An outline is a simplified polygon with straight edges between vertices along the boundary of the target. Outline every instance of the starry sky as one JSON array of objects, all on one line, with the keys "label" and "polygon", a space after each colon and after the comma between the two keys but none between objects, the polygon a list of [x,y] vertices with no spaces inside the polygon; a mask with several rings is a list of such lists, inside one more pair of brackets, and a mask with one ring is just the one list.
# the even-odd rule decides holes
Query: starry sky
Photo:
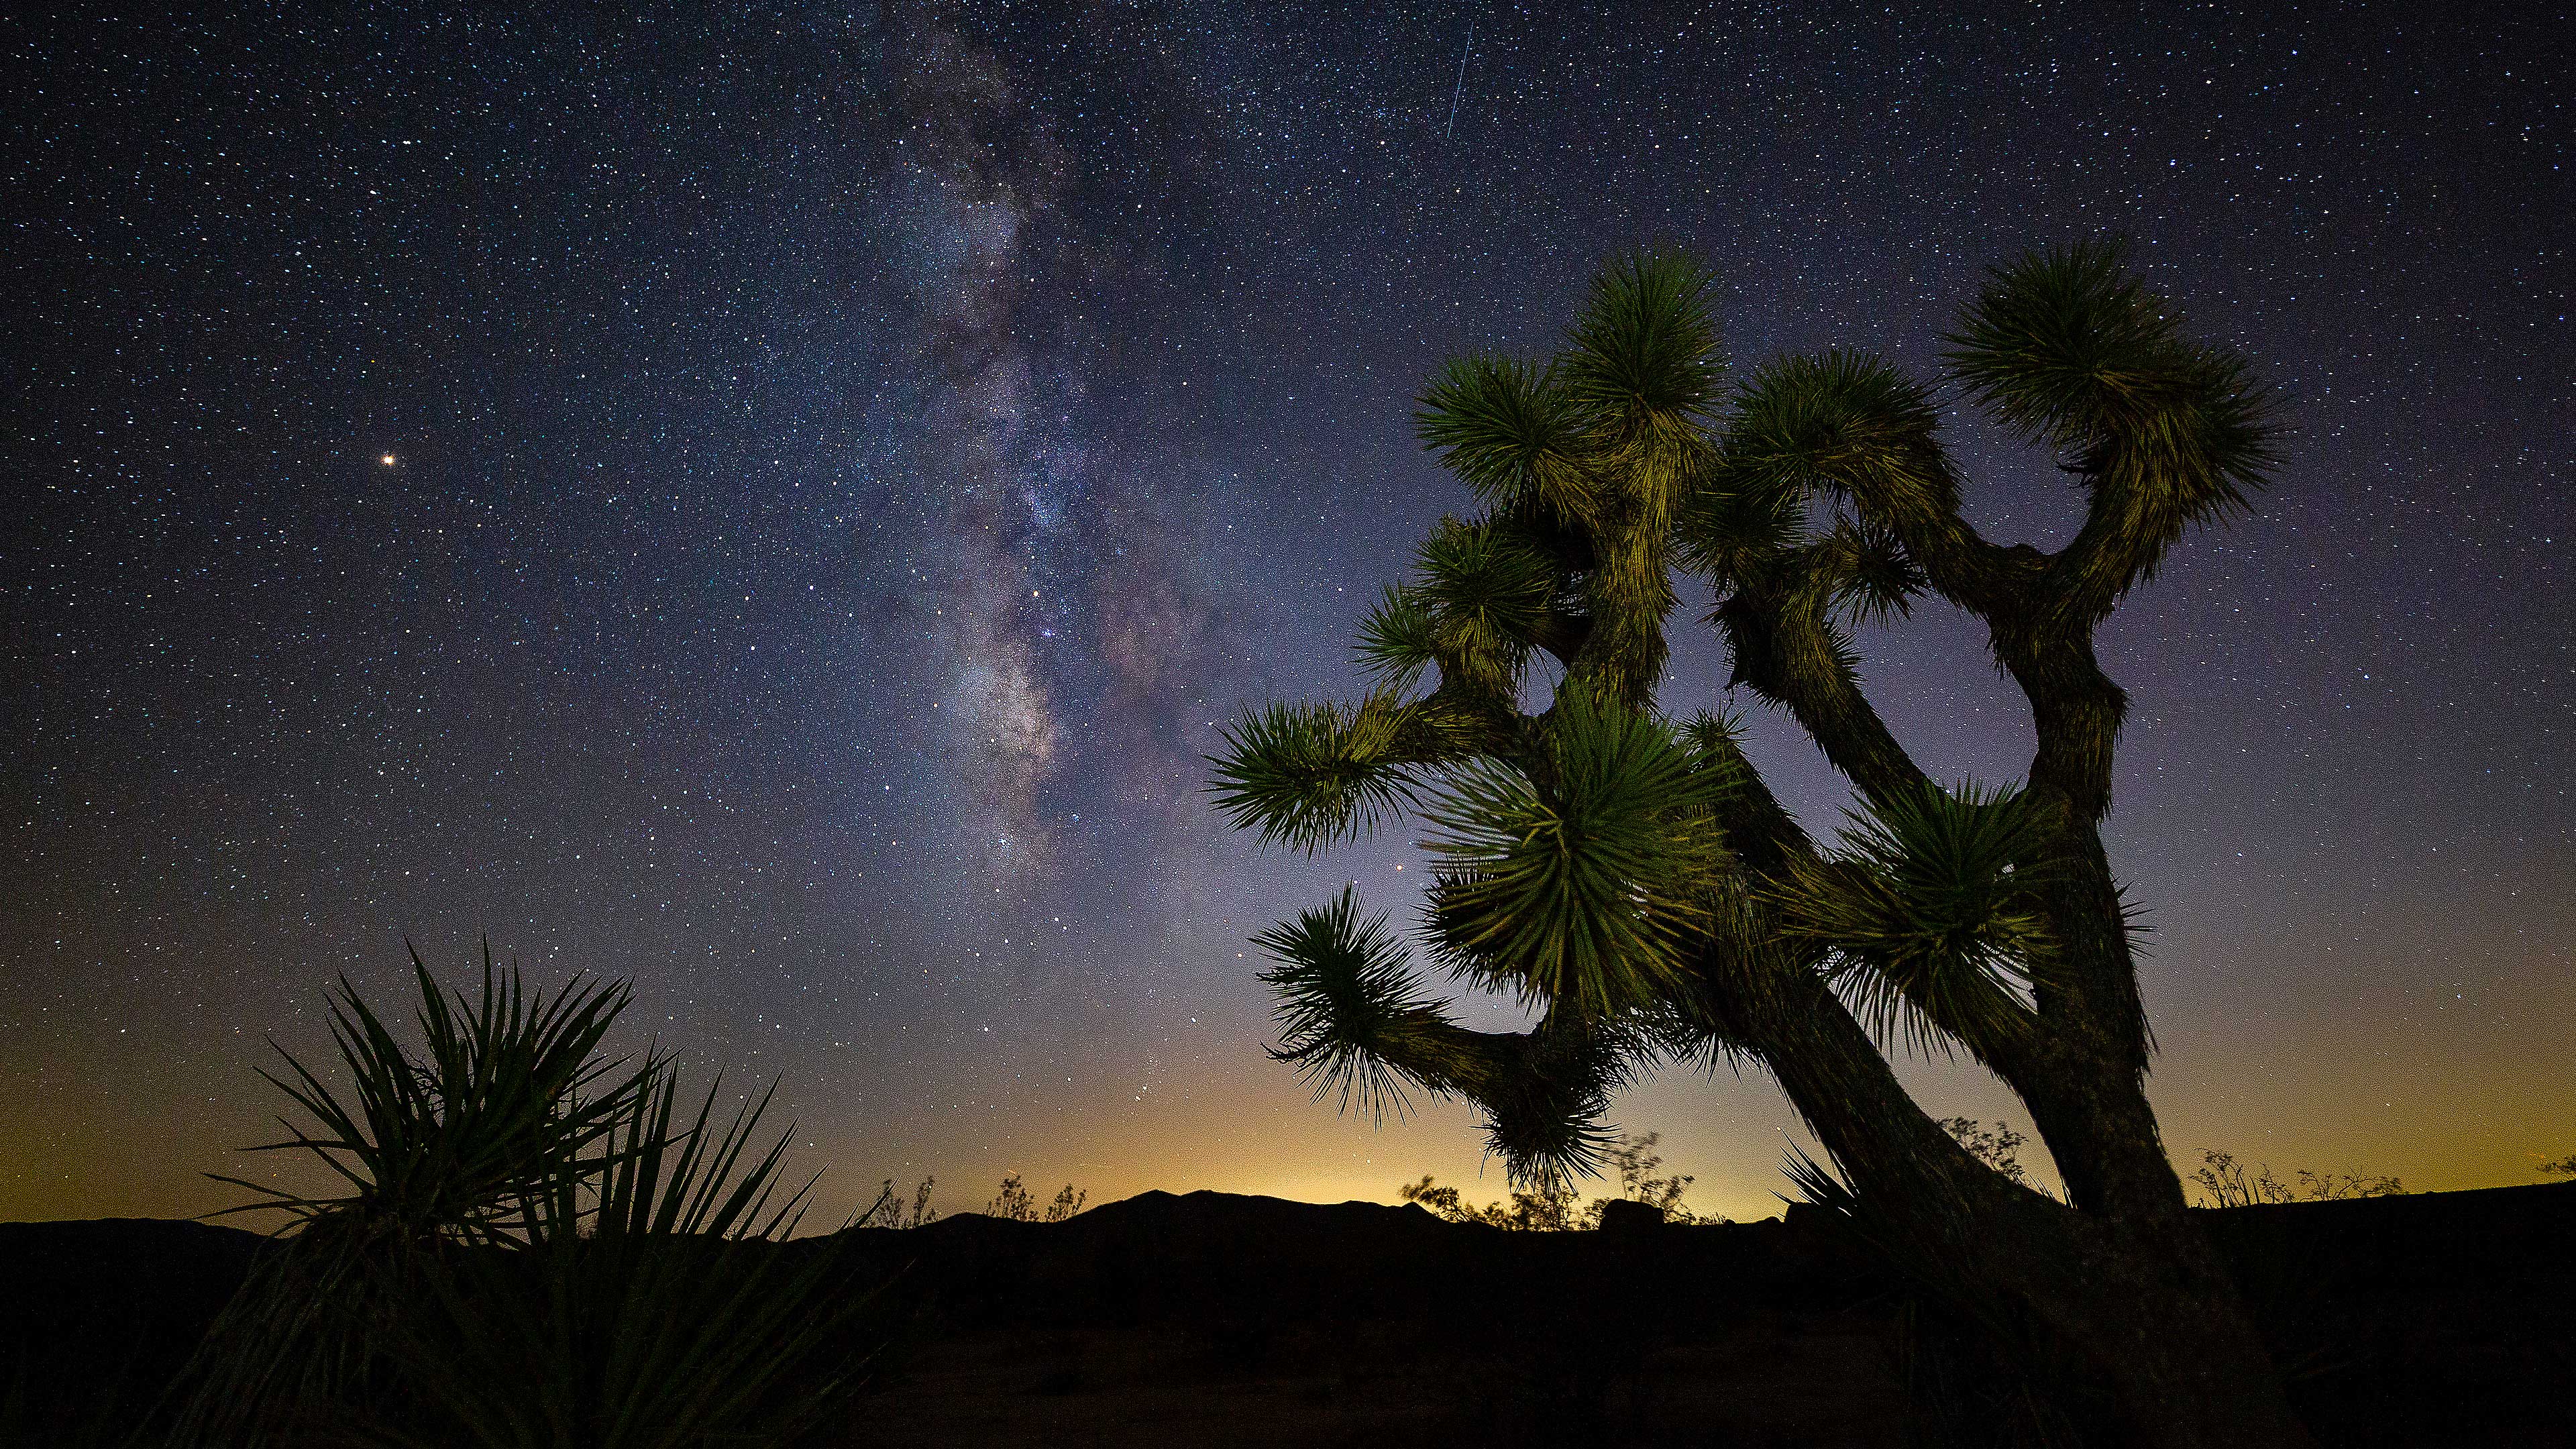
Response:
[{"label": "starry sky", "polygon": [[[198,1173],[278,1169],[234,1150],[275,1135],[267,1040],[320,1057],[332,981],[398,1002],[408,941],[458,983],[482,938],[547,984],[583,969],[633,981],[625,1045],[657,1041],[727,1093],[774,1076],[827,1217],[930,1174],[943,1207],[976,1208],[1006,1171],[1112,1198],[1154,1187],[1383,1199],[1425,1171],[1500,1195],[1463,1106],[1376,1128],[1318,1106],[1274,1063],[1252,932],[1350,882],[1404,915],[1423,870],[1403,831],[1308,860],[1226,834],[1199,793],[1219,726],[1252,701],[1354,691],[1350,631],[1429,522],[1468,503],[1412,438],[1412,397],[1448,354],[1549,349],[1602,255],[1660,241],[1705,257],[1737,362],[1826,345],[1876,349],[1923,375],[1983,267],[2031,246],[2117,232],[2202,336],[2241,348],[2294,397],[2286,465],[2252,518],[2191,538],[2104,631],[2104,662],[2133,696],[2109,841],[2154,930],[2143,979],[2163,1051],[2152,1085],[2171,1147],[2457,1188],[2520,1181],[2576,1144],[2576,654],[2572,25],[2551,6],[1967,6],[1138,3],[549,8],[365,6],[0,21],[7,198],[0,276],[0,1218],[196,1213],[238,1199]],[[1901,735],[1938,775],[2016,776],[2030,727],[1961,620],[1935,609],[1865,640],[1867,678]],[[1622,1100],[1710,1210],[1772,1212],[1795,1122],[1764,1079],[1679,1074]],[[2072,532],[2075,497],[2050,461],[1952,410],[1975,523],[2047,547]],[[1831,830],[1846,796],[1808,744],[1750,702],[1756,758],[1813,829]],[[1684,710],[1724,701],[1721,649],[1685,617],[1666,700]],[[1908,1076],[1941,1112],[2028,1121],[1973,1071],[1915,1063]]]}]

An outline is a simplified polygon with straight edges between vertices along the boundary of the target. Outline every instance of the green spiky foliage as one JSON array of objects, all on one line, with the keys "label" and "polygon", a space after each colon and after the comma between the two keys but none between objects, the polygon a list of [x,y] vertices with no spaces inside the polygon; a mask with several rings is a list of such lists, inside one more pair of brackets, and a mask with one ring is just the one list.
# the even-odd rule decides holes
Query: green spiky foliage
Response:
[{"label": "green spiky foliage", "polygon": [[344,1190],[313,1196],[223,1176],[257,1196],[233,1211],[284,1211],[293,1219],[212,1328],[173,1397],[167,1439],[180,1447],[346,1442],[455,1445],[786,1443],[817,1413],[842,1403],[863,1356],[846,1339],[864,1302],[825,1256],[762,1252],[792,1231],[805,1190],[778,1191],[784,1136],[763,1155],[746,1155],[766,1094],[722,1127],[710,1122],[713,1091],[692,1122],[676,1116],[677,1079],[667,1058],[649,1054],[632,1065],[599,1049],[631,995],[622,983],[573,983],[551,998],[526,990],[516,966],[500,972],[486,947],[479,996],[443,992],[415,953],[416,1050],[343,979],[333,1002],[333,1030],[348,1088],[336,1090],[292,1055],[274,1083],[317,1124],[260,1150],[297,1150],[329,1168]]},{"label": "green spiky foliage", "polygon": [[1725,857],[1713,812],[1722,801],[1725,774],[1700,768],[1700,759],[1666,723],[1577,687],[1563,690],[1544,727],[1543,756],[1529,769],[1488,757],[1468,760],[1452,769],[1422,815],[1434,834],[1424,843],[1435,859],[1435,937],[1463,975],[1541,1003],[1567,1002],[1587,1018],[1608,1020],[1660,1000],[1685,973],[1690,944],[1710,913],[1710,894]]},{"label": "green spiky foliage", "polygon": [[344,977],[330,1003],[333,1039],[349,1084],[343,1094],[281,1047],[286,1074],[260,1073],[312,1119],[311,1129],[280,1119],[290,1136],[250,1150],[295,1153],[325,1167],[340,1191],[303,1194],[232,1176],[210,1175],[254,1194],[229,1212],[283,1211],[292,1230],[259,1264],[216,1323],[183,1381],[172,1438],[178,1444],[258,1445],[313,1433],[312,1418],[371,1392],[384,1375],[386,1339],[427,1264],[444,1243],[483,1247],[511,1242],[526,1203],[571,1170],[605,1172],[604,1144],[643,1103],[653,1067],[602,1056],[598,1048],[630,997],[622,984],[573,982],[551,999],[527,991],[516,967],[501,972],[486,944],[478,996],[442,990],[416,951],[411,954],[420,1047],[416,1055]]},{"label": "green spiky foliage", "polygon": [[[2124,698],[2094,658],[2095,627],[2189,529],[2241,507],[2277,463],[2273,399],[2235,354],[2188,338],[2176,312],[2128,273],[2117,245],[2081,243],[1998,266],[1965,307],[1937,384],[1856,351],[1778,358],[1726,389],[1705,273],[1681,255],[1639,252],[1604,266],[1561,350],[1543,361],[1470,357],[1439,371],[1420,399],[1419,435],[1482,509],[1439,524],[1360,630],[1359,661],[1381,690],[1359,706],[1276,706],[1244,717],[1213,764],[1217,806],[1234,824],[1309,851],[1412,818],[1435,866],[1419,933],[1427,961],[1456,981],[1515,994],[1537,1017],[1526,1033],[1473,1032],[1452,1020],[1382,916],[1363,919],[1355,895],[1264,935],[1289,1061],[1348,1105],[1375,1111],[1407,1090],[1471,1099],[1517,1182],[1556,1183],[1597,1163],[1613,1095],[1643,1073],[1676,1063],[1766,1067],[1814,1131],[1845,1187],[1893,1225],[1884,1238],[1948,1258],[1943,1274],[2064,1333],[2172,1443],[2279,1442],[2297,1432],[2225,1278],[2191,1230],[2142,1087],[2152,1045],[2138,991],[2133,920],[2100,838]],[[1854,634],[1938,602],[1983,624],[1994,661],[2027,697],[2039,746],[2021,783],[1941,787],[1920,768],[1864,692]],[[1797,724],[1854,787],[1853,819],[1839,847],[1818,843],[1777,803],[1729,719],[1668,720],[1657,708],[1680,572],[1705,582],[1736,686]],[[2056,552],[1988,541],[1962,517],[1960,471],[1942,442],[1940,385],[2054,457],[2084,490],[2086,523]],[[1967,1054],[2024,1100],[2066,1186],[2062,1202],[1985,1170],[1910,1097],[1892,1067],[1905,1053]],[[1547,708],[1524,711],[1541,660],[1556,674]]]},{"label": "green spiky foliage", "polygon": [[1413,590],[1390,585],[1363,622],[1355,652],[1363,666],[1382,687],[1398,696],[1410,692],[1437,660],[1436,615],[1430,602]]},{"label": "green spiky foliage", "polygon": [[873,1346],[852,1331],[873,1308],[877,1290],[852,1291],[827,1242],[787,1246],[812,1183],[788,1187],[783,1178],[784,1133],[762,1151],[753,1140],[771,1093],[750,1100],[726,1123],[712,1118],[719,1082],[688,1119],[679,1115],[677,1077],[665,1069],[639,1107],[620,1123],[600,1174],[575,1164],[524,1205],[512,1249],[439,1254],[408,1298],[391,1346],[391,1385],[379,1405],[354,1417],[352,1439],[393,1449],[445,1449],[456,1444],[531,1449],[574,1443],[604,1449],[690,1449],[714,1443],[778,1446],[806,1443],[838,1421],[871,1376]]},{"label": "green spiky foliage", "polygon": [[2017,1038],[2031,1026],[2034,979],[2053,957],[2037,886],[2045,867],[2048,819],[2027,792],[1962,786],[1954,792],[1925,788],[1884,801],[1873,811],[1854,813],[1845,851],[1827,857],[1792,856],[1784,880],[1771,890],[1782,938],[1816,949],[1831,961],[1830,974],[1874,1034],[1935,1051]]},{"label": "green spiky foliage", "polygon": [[1216,777],[1216,806],[1236,827],[1258,829],[1266,841],[1295,845],[1309,851],[1371,833],[1380,821],[1397,815],[1412,798],[1412,780],[1404,770],[1401,737],[1409,717],[1386,696],[1376,696],[1349,710],[1329,704],[1272,706],[1247,714],[1226,733],[1229,752]]},{"label": "green spiky foliage", "polygon": [[630,994],[622,984],[574,982],[551,1001],[528,994],[516,969],[500,975],[487,943],[482,951],[482,989],[475,999],[442,991],[415,950],[411,953],[423,1050],[417,1061],[344,977],[331,1004],[333,1038],[352,1081],[346,1102],[299,1061],[279,1048],[290,1076],[260,1073],[320,1125],[317,1133],[280,1120],[292,1136],[250,1150],[299,1153],[324,1163],[346,1188],[335,1195],[309,1195],[216,1173],[215,1179],[250,1190],[256,1198],[227,1212],[282,1210],[308,1225],[322,1219],[357,1223],[419,1241],[439,1236],[486,1242],[502,1231],[519,1201],[609,1136],[645,1090],[647,1075],[597,1051]]},{"label": "green spiky foliage", "polygon": [[1439,1020],[1436,1003],[1417,995],[1404,948],[1382,914],[1362,920],[1355,889],[1347,888],[1328,908],[1303,912],[1296,922],[1277,925],[1253,938],[1278,963],[1260,977],[1277,995],[1275,1014],[1283,1039],[1273,1058],[1294,1064],[1319,1099],[1334,1094],[1346,1112],[1354,1106],[1380,1121],[1390,1109],[1401,1115],[1410,1103],[1393,1061],[1403,1054],[1401,1042],[1409,1031]]}]

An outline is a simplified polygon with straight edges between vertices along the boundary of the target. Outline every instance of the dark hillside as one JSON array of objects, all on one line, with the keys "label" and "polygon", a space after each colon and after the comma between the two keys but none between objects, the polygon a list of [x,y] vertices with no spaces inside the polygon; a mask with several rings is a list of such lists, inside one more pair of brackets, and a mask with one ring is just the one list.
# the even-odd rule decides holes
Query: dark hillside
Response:
[{"label": "dark hillside", "polygon": [[[849,1441],[960,1445],[1454,1443],[1849,1445],[1998,1442],[2019,1403],[1950,1325],[1846,1241],[1833,1221],[1802,1209],[1785,1222],[1533,1235],[1446,1224],[1417,1209],[1155,1191],[1049,1226],[961,1215],[915,1231],[863,1230],[799,1246],[845,1254],[854,1287],[892,1277],[906,1325],[887,1360],[892,1374]],[[2342,1444],[2567,1444],[2576,1373],[2576,1184],[2215,1211],[2203,1219],[2237,1268],[2323,1442]],[[254,1235],[192,1223],[117,1220],[0,1226],[0,1378],[18,1398],[7,1419],[21,1434],[76,1428],[81,1415],[146,1395],[172,1371],[257,1249]]]}]

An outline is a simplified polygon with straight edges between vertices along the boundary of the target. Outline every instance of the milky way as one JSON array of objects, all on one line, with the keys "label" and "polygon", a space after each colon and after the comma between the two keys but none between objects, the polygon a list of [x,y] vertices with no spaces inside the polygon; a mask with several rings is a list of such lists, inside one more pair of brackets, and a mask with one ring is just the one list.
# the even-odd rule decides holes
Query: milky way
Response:
[{"label": "milky way", "polygon": [[[2356,7],[2139,19],[2048,4],[1941,18],[1826,5],[1653,7],[1616,22],[1487,5],[1326,7],[1141,4],[653,11],[495,19],[386,4],[255,22],[12,21],[7,31],[6,519],[0,702],[0,1216],[196,1211],[229,1199],[199,1179],[269,1133],[264,1037],[312,1055],[337,974],[380,997],[400,989],[406,939],[456,981],[481,937],[549,982],[583,968],[635,981],[633,1028],[736,1086],[777,1075],[832,1206],[931,1172],[961,1208],[1013,1169],[1115,1196],[1153,1186],[1382,1197],[1422,1171],[1472,1178],[1477,1139],[1453,1107],[1378,1131],[1313,1106],[1271,1062],[1251,932],[1346,880],[1401,913],[1422,873],[1402,833],[1311,860],[1260,853],[1207,818],[1200,757],[1247,702],[1350,690],[1349,630],[1431,520],[1472,505],[1411,439],[1412,394],[1452,352],[1544,352],[1605,253],[1665,241],[1708,258],[1739,364],[1785,349],[1862,346],[1924,374],[1978,269],[2028,246],[2117,230],[2201,334],[2242,348],[2295,397],[2289,463],[2253,518],[2193,538],[2108,630],[2105,660],[2133,697],[2111,844],[2152,921],[2159,1102],[2172,1144],[2451,1185],[2523,1179],[2568,1139],[2574,661],[2568,27]],[[2013,775],[2029,731],[1958,623],[1931,615],[1867,642],[1870,679],[1916,754],[1943,774]],[[1681,1077],[1622,1103],[1718,1208],[1765,1212],[1794,1126],[1763,1081]],[[1981,528],[2047,545],[2073,520],[2063,477],[1961,410],[1951,420]],[[1792,732],[1757,722],[1764,763],[1813,826],[1831,829],[1843,796]],[[1721,703],[1725,661],[1685,624],[1670,701]],[[2011,1114],[1973,1073],[1918,1064],[1913,1076],[1945,1111]]]}]

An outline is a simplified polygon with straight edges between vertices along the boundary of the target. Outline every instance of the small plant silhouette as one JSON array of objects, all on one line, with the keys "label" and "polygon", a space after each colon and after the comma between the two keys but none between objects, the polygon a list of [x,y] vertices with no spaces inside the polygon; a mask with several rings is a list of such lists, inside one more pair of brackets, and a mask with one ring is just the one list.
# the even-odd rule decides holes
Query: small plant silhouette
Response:
[{"label": "small plant silhouette", "polygon": [[2296,1186],[2279,1179],[2266,1164],[2250,1168],[2225,1151],[2205,1150],[2202,1167],[2188,1177],[2199,1190],[2205,1207],[2235,1207],[2303,1201],[2324,1201],[2402,1195],[2406,1192],[2399,1177],[2296,1170]]},{"label": "small plant silhouette", "polygon": [[884,1179],[879,1196],[869,1208],[851,1220],[849,1226],[857,1228],[876,1227],[902,1229],[920,1228],[937,1219],[939,1213],[928,1205],[936,1177],[926,1176],[917,1186],[908,1205],[895,1194],[893,1179]]},{"label": "small plant silhouette", "polygon": [[1010,1221],[1058,1223],[1078,1214],[1087,1202],[1087,1190],[1079,1191],[1068,1182],[1043,1209],[1037,1205],[1033,1195],[1024,1187],[1020,1173],[1012,1173],[1005,1178],[996,1197],[987,1207],[985,1215]]},{"label": "small plant silhouette", "polygon": [[2028,1186],[2026,1170],[2018,1160],[2017,1151],[2030,1140],[2000,1120],[1989,1130],[1979,1120],[1962,1116],[1939,1120],[1938,1125],[1980,1162],[2017,1184]]},{"label": "small plant silhouette", "polygon": [[1561,1231],[1598,1228],[1610,1200],[1638,1202],[1657,1209],[1667,1222],[1681,1225],[1726,1223],[1723,1215],[1694,1213],[1682,1200],[1695,1177],[1688,1175],[1655,1176],[1664,1160],[1656,1151],[1660,1133],[1625,1136],[1604,1150],[1605,1163],[1621,1182],[1618,1196],[1581,1204],[1569,1181],[1512,1191],[1507,1203],[1469,1204],[1458,1188],[1437,1183],[1432,1174],[1399,1188],[1399,1197],[1451,1222],[1482,1224],[1514,1231]]}]

